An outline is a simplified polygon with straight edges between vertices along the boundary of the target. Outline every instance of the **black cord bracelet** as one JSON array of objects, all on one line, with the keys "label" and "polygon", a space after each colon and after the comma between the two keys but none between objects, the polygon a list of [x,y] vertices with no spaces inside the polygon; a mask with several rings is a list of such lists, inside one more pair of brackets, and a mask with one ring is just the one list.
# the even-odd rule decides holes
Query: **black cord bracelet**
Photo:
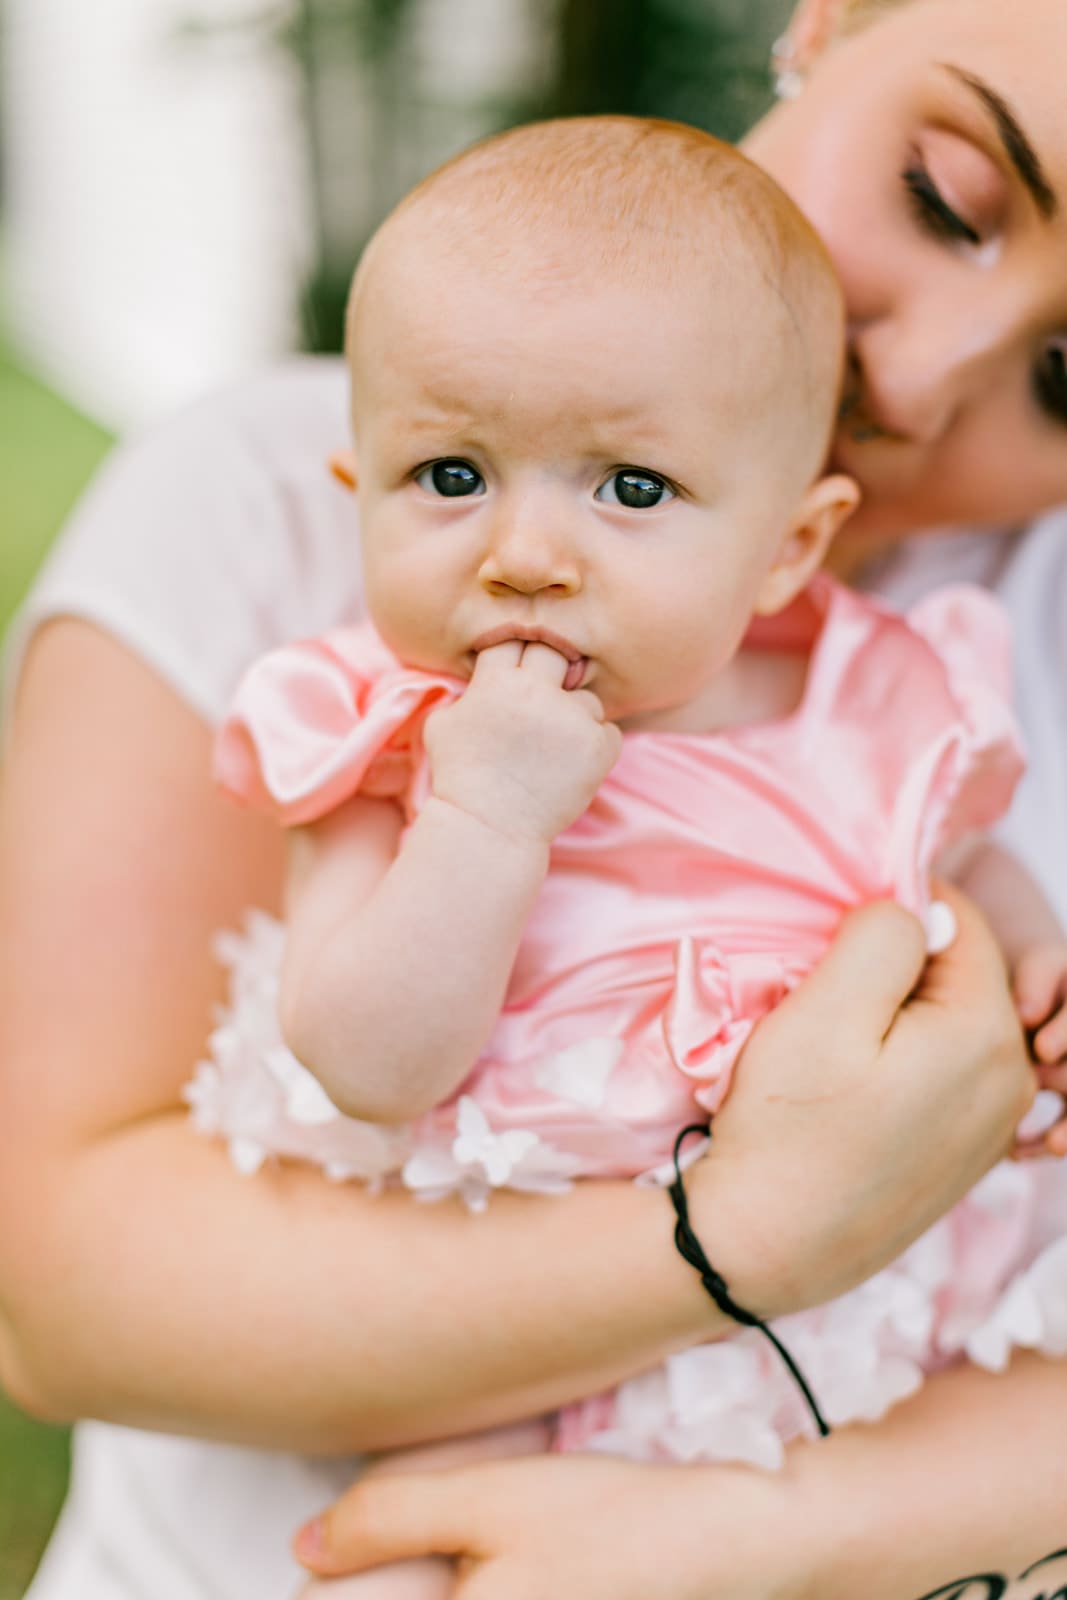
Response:
[{"label": "black cord bracelet", "polygon": [[673,1154],[675,1177],[668,1190],[677,1218],[674,1233],[675,1245],[682,1257],[697,1271],[706,1292],[723,1313],[741,1325],[756,1329],[770,1341],[803,1395],[820,1435],[827,1438],[832,1430],[822,1414],[811,1389],[792,1356],[767,1323],[738,1305],[730,1296],[726,1282],[710,1263],[692,1227],[680,1163],[681,1148],[686,1138],[693,1134],[709,1137],[710,1125],[692,1124],[682,1129],[675,1142]]}]

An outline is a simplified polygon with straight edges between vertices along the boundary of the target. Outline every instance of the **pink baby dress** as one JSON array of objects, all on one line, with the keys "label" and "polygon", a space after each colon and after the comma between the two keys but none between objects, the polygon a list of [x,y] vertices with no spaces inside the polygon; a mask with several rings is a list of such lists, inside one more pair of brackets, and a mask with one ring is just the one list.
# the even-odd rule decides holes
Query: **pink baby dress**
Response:
[{"label": "pink baby dress", "polygon": [[[820,959],[848,907],[889,896],[926,915],[928,870],[944,848],[1003,814],[1022,767],[1008,700],[1008,642],[999,609],[984,591],[959,587],[926,597],[906,618],[821,576],[787,614],[750,636],[759,647],[805,651],[809,663],[801,705],[781,720],[704,735],[634,730],[587,812],[555,840],[544,888],[525,929],[498,1023],[457,1096],[401,1129],[345,1119],[282,1043],[275,1005],[284,930],[260,914],[222,944],[233,993],[188,1095],[200,1127],[228,1138],[235,1161],[250,1172],[269,1154],[313,1160],[338,1179],[401,1183],[426,1200],[456,1194],[478,1210],[494,1188],[556,1192],[578,1177],[623,1176],[662,1182],[676,1131],[719,1107],[749,1031]],[[996,1367],[1017,1342],[1067,1353],[1067,1255],[1058,1256],[1035,1168],[1003,1165],[888,1271],[832,1305],[785,1320],[780,1327],[832,1422],[876,1417],[919,1385],[923,1373],[963,1352]],[[410,824],[429,788],[420,730],[427,713],[463,693],[462,680],[405,668],[365,625],[270,653],[247,673],[217,744],[217,775],[231,794],[293,826],[319,818],[357,792],[397,797]],[[742,1335],[686,1353],[561,1417],[561,1444],[654,1457],[780,1462],[784,1442],[808,1428],[803,1402],[759,1335]]]}]

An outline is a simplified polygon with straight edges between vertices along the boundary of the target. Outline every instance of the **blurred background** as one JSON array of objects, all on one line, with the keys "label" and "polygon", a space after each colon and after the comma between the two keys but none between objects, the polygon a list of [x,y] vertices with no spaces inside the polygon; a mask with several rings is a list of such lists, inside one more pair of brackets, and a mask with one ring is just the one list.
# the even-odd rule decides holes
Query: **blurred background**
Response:
[{"label": "blurred background", "polygon": [[[785,22],[790,0],[92,0],[0,0],[0,627],[6,622],[67,510],[114,436],[145,426],[200,394],[300,350],[337,351],[346,288],[360,250],[382,216],[415,180],[473,138],[540,116],[613,111],[675,117],[736,139],[770,100],[769,50]],[[0,1398],[0,1600],[21,1597],[62,1495],[67,1437],[24,1419]]]}]

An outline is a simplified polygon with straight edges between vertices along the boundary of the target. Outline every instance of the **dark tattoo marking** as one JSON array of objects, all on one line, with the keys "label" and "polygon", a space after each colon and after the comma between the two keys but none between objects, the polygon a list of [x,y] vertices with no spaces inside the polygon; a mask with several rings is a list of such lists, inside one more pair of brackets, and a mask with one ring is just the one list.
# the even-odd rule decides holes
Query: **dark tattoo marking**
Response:
[{"label": "dark tattoo marking", "polygon": [[[1018,1592],[1013,1585],[1024,1583],[1042,1570],[1067,1559],[1067,1547],[1055,1551],[1030,1566],[1013,1581],[1002,1574],[993,1573],[977,1574],[955,1580],[923,1596],[920,1600],[1002,1600],[1011,1586],[1013,1595]],[[1053,1590],[1045,1588],[1028,1592],[1025,1597],[1020,1593],[1017,1600],[1067,1600],[1067,1582],[1061,1572],[1052,1580],[1059,1585]]]}]

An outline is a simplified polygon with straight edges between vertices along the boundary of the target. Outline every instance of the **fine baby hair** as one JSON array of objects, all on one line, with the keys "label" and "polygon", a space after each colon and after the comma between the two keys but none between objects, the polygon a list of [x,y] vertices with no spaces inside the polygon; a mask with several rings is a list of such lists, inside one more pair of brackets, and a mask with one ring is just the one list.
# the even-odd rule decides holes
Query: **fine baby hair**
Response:
[{"label": "fine baby hair", "polygon": [[[384,297],[433,292],[425,277],[458,259],[473,263],[486,283],[503,282],[532,316],[555,295],[620,283],[668,293],[705,289],[709,300],[722,296],[731,280],[744,280],[752,313],[735,333],[746,342],[743,362],[734,348],[723,352],[738,380],[737,403],[754,423],[763,417],[774,431],[777,452],[795,442],[801,479],[809,482],[821,469],[836,412],[843,349],[844,309],[836,276],[819,236],[775,182],[741,153],[699,129],[669,121],[617,116],[566,118],[508,130],[461,153],[421,181],[390,214],[364,252],[350,295],[346,344],[357,405],[361,375],[370,359],[376,312]],[[640,363],[643,341],[656,338],[656,326],[618,328],[618,338],[633,341],[634,361]]]}]

